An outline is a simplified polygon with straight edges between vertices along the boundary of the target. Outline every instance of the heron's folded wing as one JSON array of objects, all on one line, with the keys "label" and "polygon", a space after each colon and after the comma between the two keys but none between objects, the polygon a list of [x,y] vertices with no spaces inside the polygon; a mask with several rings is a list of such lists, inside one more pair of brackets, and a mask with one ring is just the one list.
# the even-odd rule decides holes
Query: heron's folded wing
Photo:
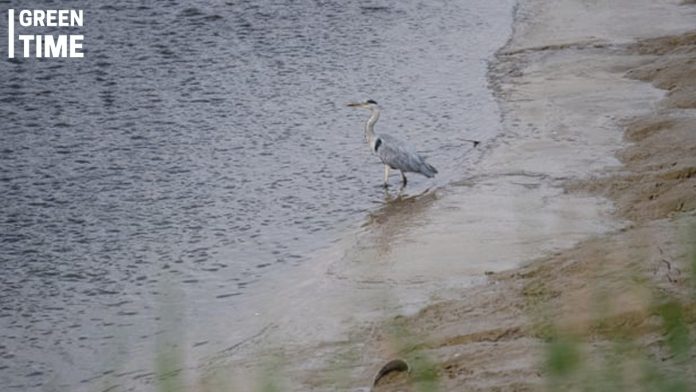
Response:
[{"label": "heron's folded wing", "polygon": [[424,160],[415,150],[411,145],[397,138],[387,135],[378,135],[382,142],[376,152],[382,161],[384,163],[395,169],[412,172],[419,172],[424,164]]}]

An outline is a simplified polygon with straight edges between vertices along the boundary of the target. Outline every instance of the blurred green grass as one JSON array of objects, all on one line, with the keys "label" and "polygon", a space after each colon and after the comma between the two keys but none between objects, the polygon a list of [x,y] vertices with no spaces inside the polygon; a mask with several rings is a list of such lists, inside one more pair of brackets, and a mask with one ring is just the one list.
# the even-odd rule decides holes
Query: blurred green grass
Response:
[{"label": "blurred green grass", "polygon": [[[550,391],[622,391],[679,392],[696,391],[696,334],[693,327],[696,322],[696,246],[691,246],[687,253],[689,267],[688,294],[682,297],[657,287],[651,287],[652,298],[647,312],[660,326],[654,333],[636,333],[624,324],[616,324],[607,314],[608,298],[601,294],[594,299],[600,316],[594,322],[594,332],[582,336],[561,330],[546,316],[536,318],[541,320],[539,329],[547,342],[545,348],[543,366],[546,382],[546,389]],[[687,243],[693,244],[696,237],[696,230],[691,229]],[[643,279],[640,284],[650,284]]]}]

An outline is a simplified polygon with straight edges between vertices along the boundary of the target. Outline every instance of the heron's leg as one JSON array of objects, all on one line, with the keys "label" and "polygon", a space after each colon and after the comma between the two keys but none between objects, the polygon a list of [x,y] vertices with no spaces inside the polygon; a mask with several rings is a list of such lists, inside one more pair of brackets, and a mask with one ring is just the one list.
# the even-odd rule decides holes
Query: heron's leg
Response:
[{"label": "heron's leg", "polygon": [[385,165],[384,178],[384,186],[387,187],[388,185],[388,181],[389,173],[390,169],[388,165]]},{"label": "heron's leg", "polygon": [[401,170],[402,183],[404,187],[407,183],[407,179],[404,172],[402,171]]}]

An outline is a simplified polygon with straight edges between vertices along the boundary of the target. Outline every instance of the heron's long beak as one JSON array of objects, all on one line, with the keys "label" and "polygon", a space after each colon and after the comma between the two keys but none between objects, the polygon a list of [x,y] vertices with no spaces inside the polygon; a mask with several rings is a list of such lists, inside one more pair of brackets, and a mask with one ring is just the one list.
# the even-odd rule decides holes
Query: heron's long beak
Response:
[{"label": "heron's long beak", "polygon": [[359,108],[363,106],[363,103],[350,103],[346,105],[349,107],[354,107]]}]

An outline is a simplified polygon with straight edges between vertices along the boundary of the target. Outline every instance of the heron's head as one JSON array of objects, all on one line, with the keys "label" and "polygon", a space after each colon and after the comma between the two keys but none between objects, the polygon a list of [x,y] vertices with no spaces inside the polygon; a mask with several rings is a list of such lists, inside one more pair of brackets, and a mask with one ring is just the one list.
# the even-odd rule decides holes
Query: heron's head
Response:
[{"label": "heron's head", "polygon": [[356,108],[361,108],[371,110],[377,109],[379,107],[378,106],[377,102],[371,99],[368,100],[364,102],[355,103],[351,103],[346,106]]}]

